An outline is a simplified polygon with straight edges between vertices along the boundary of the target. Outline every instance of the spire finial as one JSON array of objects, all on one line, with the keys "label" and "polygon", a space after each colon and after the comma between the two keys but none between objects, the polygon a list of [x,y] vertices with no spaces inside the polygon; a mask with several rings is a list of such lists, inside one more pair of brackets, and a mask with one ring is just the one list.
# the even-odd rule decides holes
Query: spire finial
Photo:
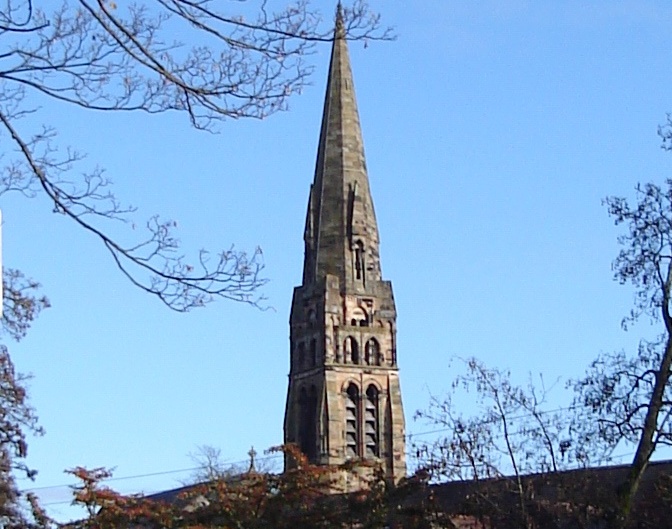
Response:
[{"label": "spire finial", "polygon": [[255,458],[257,454],[253,446],[252,446],[248,454],[250,458],[250,463],[248,471],[248,474],[256,473],[255,462]]},{"label": "spire finial", "polygon": [[335,22],[335,38],[342,38],[345,36],[343,7],[341,1],[339,0],[337,4]]}]

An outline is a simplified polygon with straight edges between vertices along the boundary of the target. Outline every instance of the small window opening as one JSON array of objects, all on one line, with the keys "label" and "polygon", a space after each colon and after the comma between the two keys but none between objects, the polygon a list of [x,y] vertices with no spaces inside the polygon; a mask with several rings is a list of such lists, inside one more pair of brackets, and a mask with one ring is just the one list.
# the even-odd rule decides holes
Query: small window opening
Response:
[{"label": "small window opening", "polygon": [[351,322],[351,326],[369,327],[369,317],[366,311],[360,307],[358,307],[353,310]]}]

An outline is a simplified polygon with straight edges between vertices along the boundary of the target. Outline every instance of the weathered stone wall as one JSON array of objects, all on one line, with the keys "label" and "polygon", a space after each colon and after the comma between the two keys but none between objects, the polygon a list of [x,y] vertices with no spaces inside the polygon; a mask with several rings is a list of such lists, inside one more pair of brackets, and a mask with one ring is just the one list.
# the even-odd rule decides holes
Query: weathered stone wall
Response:
[{"label": "weathered stone wall", "polygon": [[303,285],[294,290],[290,320],[290,374],[285,419],[285,442],[298,444],[315,463],[340,464],[351,458],[364,458],[380,462],[390,479],[397,481],[405,476],[405,429],[397,362],[396,339],[396,312],[391,283],[382,280],[379,256],[379,236],[367,173],[363,143],[346,40],[338,20],[332,52],[314,180],[310,193],[304,236],[305,246]]}]

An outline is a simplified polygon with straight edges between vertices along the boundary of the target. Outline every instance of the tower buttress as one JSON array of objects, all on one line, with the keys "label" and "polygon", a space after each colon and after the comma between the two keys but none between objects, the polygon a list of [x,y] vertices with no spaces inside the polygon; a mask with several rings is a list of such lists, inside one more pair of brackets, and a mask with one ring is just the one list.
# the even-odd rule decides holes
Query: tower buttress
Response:
[{"label": "tower buttress", "polygon": [[388,478],[396,482],[405,476],[405,430],[396,353],[396,311],[391,283],[382,279],[379,256],[379,235],[368,179],[362,136],[341,9],[339,4],[330,63],[314,179],[310,192],[304,233],[305,251],[302,285],[294,289],[290,321],[290,370],[284,429],[285,443],[295,443],[312,462],[322,464],[339,464],[351,459],[375,460],[381,464]]}]

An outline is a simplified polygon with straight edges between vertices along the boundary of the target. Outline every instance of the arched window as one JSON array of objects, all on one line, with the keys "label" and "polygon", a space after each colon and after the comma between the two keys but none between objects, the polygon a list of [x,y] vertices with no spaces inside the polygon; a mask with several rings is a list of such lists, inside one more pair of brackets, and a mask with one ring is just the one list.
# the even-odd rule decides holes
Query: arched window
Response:
[{"label": "arched window", "polygon": [[360,360],[359,349],[358,344],[355,338],[350,336],[345,339],[344,346],[344,363],[348,363],[359,364]]},{"label": "arched window", "polygon": [[378,390],[374,385],[370,385],[366,391],[365,408],[365,422],[364,426],[365,430],[365,458],[379,457],[380,453],[379,446],[379,394]]},{"label": "arched window", "polygon": [[346,457],[358,457],[360,454],[359,447],[360,427],[359,404],[359,389],[352,383],[347,387],[345,408],[346,412],[346,423],[345,427],[346,437],[345,443]]},{"label": "arched window", "polygon": [[380,347],[378,341],[374,338],[370,338],[367,342],[365,346],[365,363],[368,365],[381,365],[380,354]]},{"label": "arched window", "polygon": [[300,448],[303,453],[311,462],[315,461],[317,452],[316,419],[317,397],[316,387],[314,385],[310,387],[310,391],[307,391],[305,387],[301,389],[300,394],[299,403],[300,413],[299,430]]},{"label": "arched window", "polygon": [[297,360],[298,368],[302,370],[305,366],[305,344],[302,342],[300,342],[297,347]]}]

